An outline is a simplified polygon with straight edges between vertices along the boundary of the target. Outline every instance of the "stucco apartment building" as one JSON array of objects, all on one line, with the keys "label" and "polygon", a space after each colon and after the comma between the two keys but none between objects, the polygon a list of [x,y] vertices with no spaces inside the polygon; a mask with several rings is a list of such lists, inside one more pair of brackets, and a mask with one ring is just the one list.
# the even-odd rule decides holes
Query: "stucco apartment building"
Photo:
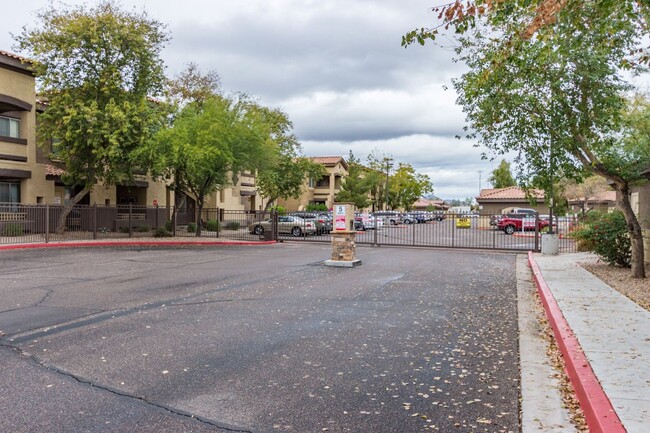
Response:
[{"label": "stucco apartment building", "polygon": [[[61,205],[77,191],[65,185],[61,178],[64,173],[64,165],[50,158],[51,150],[38,147],[36,136],[38,112],[44,108],[37,102],[34,76],[28,59],[0,50],[0,203],[44,204]],[[180,201],[164,182],[153,181],[148,175],[137,175],[135,179],[127,184],[117,185],[98,185],[79,204],[152,206],[157,203],[160,207],[171,206]],[[266,203],[257,193],[254,173],[239,173],[237,185],[218,192],[208,199],[208,207],[219,207],[231,210],[262,210]],[[194,200],[189,196],[184,205],[190,212],[194,205]]]},{"label": "stucco apartment building", "polygon": [[348,164],[342,156],[319,156],[309,158],[314,162],[322,164],[325,168],[326,172],[320,179],[310,179],[305,182],[302,195],[297,199],[279,199],[278,204],[288,210],[304,210],[310,204],[322,204],[332,209],[336,194],[340,192],[343,178],[348,175]]}]

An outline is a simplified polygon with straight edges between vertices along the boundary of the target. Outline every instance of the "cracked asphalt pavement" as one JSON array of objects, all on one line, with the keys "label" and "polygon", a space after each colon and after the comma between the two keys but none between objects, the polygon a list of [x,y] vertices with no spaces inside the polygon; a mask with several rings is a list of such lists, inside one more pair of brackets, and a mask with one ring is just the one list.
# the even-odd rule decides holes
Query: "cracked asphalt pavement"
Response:
[{"label": "cracked asphalt pavement", "polygon": [[519,432],[519,385],[515,264],[514,254],[398,248],[357,248],[364,265],[352,269],[323,267],[331,252],[328,244],[287,243],[268,246],[226,247],[75,249],[6,251],[1,253],[0,290],[0,365],[4,366],[0,378],[0,431],[23,432],[227,432],[424,432]]}]

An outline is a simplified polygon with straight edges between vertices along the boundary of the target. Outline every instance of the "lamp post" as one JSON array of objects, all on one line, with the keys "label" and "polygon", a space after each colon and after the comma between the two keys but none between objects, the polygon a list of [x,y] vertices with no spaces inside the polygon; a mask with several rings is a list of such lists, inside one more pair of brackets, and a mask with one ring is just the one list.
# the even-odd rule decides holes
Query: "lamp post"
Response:
[{"label": "lamp post", "polygon": [[386,191],[385,210],[388,210],[389,196],[389,173],[391,166],[392,168],[393,159],[391,158],[386,157],[385,156],[384,161],[386,164]]}]

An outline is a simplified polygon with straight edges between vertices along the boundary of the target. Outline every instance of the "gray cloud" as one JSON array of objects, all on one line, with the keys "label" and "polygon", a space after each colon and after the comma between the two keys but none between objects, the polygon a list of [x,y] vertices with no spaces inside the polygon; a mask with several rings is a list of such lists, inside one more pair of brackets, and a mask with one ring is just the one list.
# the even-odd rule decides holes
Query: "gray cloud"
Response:
[{"label": "gray cloud", "polygon": [[[225,91],[243,91],[258,97],[261,103],[282,108],[289,114],[307,155],[346,155],[351,148],[362,159],[374,149],[393,155],[396,161],[409,163],[432,178],[439,196],[452,198],[477,195],[479,169],[485,179],[491,163],[480,160],[481,151],[472,147],[472,142],[455,140],[454,136],[462,133],[464,115],[455,104],[455,92],[443,90],[443,85],[450,85],[450,79],[463,73],[463,66],[452,62],[451,50],[433,46],[401,48],[401,35],[414,28],[430,26],[436,17],[428,11],[432,4],[431,0],[415,0],[400,3],[393,0],[250,0],[188,0],[183,5],[167,0],[121,0],[124,7],[147,11],[149,15],[167,24],[173,38],[163,52],[170,74],[181,71],[187,62],[195,62],[204,70],[215,70],[220,73]],[[2,11],[13,19],[5,24],[10,32],[19,33],[23,25],[34,26],[32,11],[48,4],[49,0],[35,0],[28,2],[9,2]],[[0,49],[9,49],[13,43],[8,33],[0,33]]]}]

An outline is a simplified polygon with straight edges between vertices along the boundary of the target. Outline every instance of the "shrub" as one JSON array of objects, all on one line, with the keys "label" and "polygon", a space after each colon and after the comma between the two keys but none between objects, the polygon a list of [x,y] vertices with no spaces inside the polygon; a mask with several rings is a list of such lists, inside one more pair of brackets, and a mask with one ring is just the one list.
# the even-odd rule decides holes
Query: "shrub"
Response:
[{"label": "shrub", "polygon": [[187,224],[187,232],[190,233],[196,233],[197,227],[196,223],[191,222]]},{"label": "shrub", "polygon": [[23,235],[24,230],[22,225],[13,223],[9,223],[4,225],[3,230],[2,232],[3,236],[19,236]]},{"label": "shrub", "polygon": [[218,231],[220,227],[219,221],[218,221],[214,219],[209,219],[205,224],[205,229],[208,231]]},{"label": "shrub", "polygon": [[171,232],[172,232],[173,226],[172,227],[172,222],[171,220],[167,220],[165,223],[165,227],[164,227],[166,231]]},{"label": "shrub", "polygon": [[225,226],[226,229],[229,230],[238,230],[240,227],[240,223],[237,221],[229,221]]},{"label": "shrub", "polygon": [[580,250],[592,251],[604,260],[611,265],[617,265],[625,267],[630,267],[631,261],[631,244],[624,215],[621,211],[617,210],[609,213],[590,212],[585,219],[583,225],[572,232],[572,237],[578,241]]},{"label": "shrub", "polygon": [[272,207],[271,206],[271,211],[275,211],[276,212],[280,215],[284,215],[286,214],[286,210],[284,207],[277,205]]},{"label": "shrub", "polygon": [[321,203],[311,203],[306,206],[306,211],[311,212],[326,212],[329,210],[327,206],[325,204]]},{"label": "shrub", "polygon": [[156,229],[153,235],[155,237],[172,237],[173,235],[172,233],[164,228],[161,227],[161,228]]},{"label": "shrub", "polygon": [[138,226],[134,228],[134,231],[141,233],[143,233],[151,231],[150,227],[146,225],[141,225],[143,226]]},{"label": "shrub", "polygon": [[129,227],[119,227],[119,229],[118,229],[120,233],[124,233],[126,234],[130,233]]}]

